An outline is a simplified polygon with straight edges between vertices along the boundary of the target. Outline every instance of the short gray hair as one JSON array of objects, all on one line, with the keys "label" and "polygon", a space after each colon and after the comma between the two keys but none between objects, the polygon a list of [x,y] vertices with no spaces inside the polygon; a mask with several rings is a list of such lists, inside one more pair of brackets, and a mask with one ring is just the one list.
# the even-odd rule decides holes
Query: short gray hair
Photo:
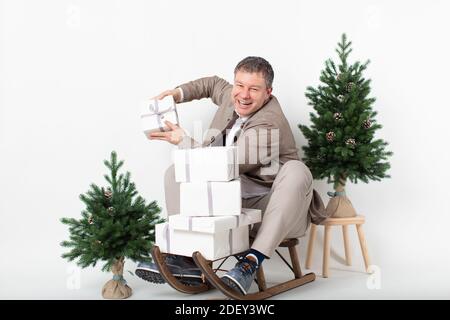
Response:
[{"label": "short gray hair", "polygon": [[263,58],[254,56],[249,56],[240,61],[235,68],[234,72],[235,76],[238,71],[243,71],[251,73],[262,73],[265,79],[266,84],[267,88],[272,88],[272,85],[274,77],[274,72],[269,62]]}]

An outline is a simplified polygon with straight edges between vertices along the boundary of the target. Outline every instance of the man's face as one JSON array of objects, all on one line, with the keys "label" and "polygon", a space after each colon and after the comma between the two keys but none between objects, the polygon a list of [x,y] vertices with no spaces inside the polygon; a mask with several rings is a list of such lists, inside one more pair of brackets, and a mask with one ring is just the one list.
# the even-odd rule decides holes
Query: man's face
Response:
[{"label": "man's face", "polygon": [[248,116],[260,109],[269,97],[272,91],[272,88],[267,88],[263,73],[250,73],[243,71],[237,71],[235,75],[233,88],[231,94],[234,102],[235,110],[240,116]]}]

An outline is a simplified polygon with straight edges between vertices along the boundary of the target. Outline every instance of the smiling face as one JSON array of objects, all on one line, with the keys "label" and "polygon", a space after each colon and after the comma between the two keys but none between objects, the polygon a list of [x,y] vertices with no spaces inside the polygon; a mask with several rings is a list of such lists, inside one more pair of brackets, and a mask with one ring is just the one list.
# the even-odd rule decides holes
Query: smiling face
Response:
[{"label": "smiling face", "polygon": [[260,109],[270,97],[273,88],[267,88],[265,78],[261,72],[256,73],[251,73],[243,71],[237,71],[235,75],[233,88],[231,94],[234,102],[235,110],[240,116],[248,116]]}]

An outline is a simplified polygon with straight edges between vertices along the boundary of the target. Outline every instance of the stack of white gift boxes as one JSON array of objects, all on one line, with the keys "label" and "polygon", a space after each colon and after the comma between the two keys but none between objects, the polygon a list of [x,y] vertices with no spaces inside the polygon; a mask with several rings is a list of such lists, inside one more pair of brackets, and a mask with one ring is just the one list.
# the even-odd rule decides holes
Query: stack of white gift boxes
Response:
[{"label": "stack of white gift boxes", "polygon": [[237,151],[236,147],[206,147],[208,148],[185,149],[174,150],[175,180],[180,183],[180,213],[169,217],[168,222],[156,225],[155,232],[156,245],[164,252],[191,257],[193,252],[198,251],[208,260],[214,260],[245,251],[249,248],[249,226],[261,221],[261,210],[241,208],[241,188],[239,176]]}]

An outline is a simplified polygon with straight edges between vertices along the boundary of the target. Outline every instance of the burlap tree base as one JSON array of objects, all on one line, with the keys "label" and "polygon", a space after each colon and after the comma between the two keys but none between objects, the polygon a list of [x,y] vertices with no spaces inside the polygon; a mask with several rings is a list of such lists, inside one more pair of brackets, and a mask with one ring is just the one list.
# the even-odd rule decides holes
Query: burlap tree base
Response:
[{"label": "burlap tree base", "polygon": [[351,202],[347,197],[345,193],[345,182],[341,181],[336,187],[334,192],[328,192],[328,194],[331,198],[328,203],[326,207],[326,211],[328,216],[332,218],[336,218],[355,217],[357,214]]},{"label": "burlap tree base", "polygon": [[123,256],[117,260],[112,267],[112,271],[114,275],[112,280],[109,280],[104,286],[102,290],[102,294],[103,298],[108,299],[126,299],[132,295],[132,289],[127,285],[125,280],[123,277],[123,273],[124,261]]}]

